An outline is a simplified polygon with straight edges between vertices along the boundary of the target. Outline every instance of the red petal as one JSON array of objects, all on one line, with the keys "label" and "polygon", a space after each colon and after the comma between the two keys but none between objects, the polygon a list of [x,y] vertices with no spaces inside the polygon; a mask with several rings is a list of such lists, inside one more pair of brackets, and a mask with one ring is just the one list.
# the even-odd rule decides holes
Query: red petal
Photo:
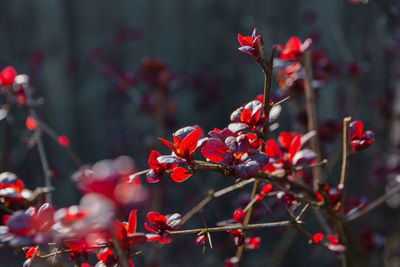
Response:
[{"label": "red petal", "polygon": [[288,132],[282,132],[279,136],[278,140],[281,145],[286,149],[289,151],[290,145],[292,142],[294,135],[292,133]]},{"label": "red petal", "polygon": [[198,141],[200,138],[202,134],[202,133],[201,129],[198,128],[192,132],[184,138],[180,144],[179,148],[181,153],[181,155],[187,156],[191,155],[194,150],[196,149]]},{"label": "red petal", "polygon": [[137,209],[133,209],[135,210],[132,210],[129,216],[128,221],[128,234],[134,234],[136,232],[137,222]]},{"label": "red petal", "polygon": [[294,156],[300,149],[302,144],[301,141],[301,137],[303,137],[299,134],[293,138],[293,139],[290,145],[289,153],[290,155],[290,160],[292,160]]},{"label": "red petal", "polygon": [[171,173],[171,178],[176,182],[182,182],[189,178],[192,174],[193,173],[189,171],[182,167],[178,167],[174,169],[172,175]]}]

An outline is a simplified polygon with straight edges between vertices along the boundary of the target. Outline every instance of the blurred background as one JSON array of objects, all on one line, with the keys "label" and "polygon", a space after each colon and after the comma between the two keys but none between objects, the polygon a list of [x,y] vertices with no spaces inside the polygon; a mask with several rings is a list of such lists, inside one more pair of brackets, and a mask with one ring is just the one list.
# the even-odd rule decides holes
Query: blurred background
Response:
[{"label": "blurred background", "polygon": [[[216,127],[221,129],[227,126],[232,111],[263,92],[263,74],[251,56],[238,52],[237,34],[250,35],[255,26],[263,37],[265,53],[269,54],[272,44],[284,44],[292,36],[312,39],[313,56],[320,118],[320,133],[324,146],[324,154],[328,159],[328,182],[334,185],[340,179],[341,121],[346,114],[364,122],[365,127],[376,133],[376,143],[351,162],[349,192],[359,201],[376,198],[384,192],[399,171],[399,114],[400,66],[399,3],[394,0],[371,0],[366,4],[347,1],[310,0],[252,1],[212,0],[192,1],[187,0],[85,1],[30,1],[0,1],[0,68],[11,65],[20,73],[28,74],[36,98],[43,98],[44,102],[37,110],[40,118],[58,133],[68,136],[72,148],[83,163],[91,164],[104,159],[127,155],[134,159],[137,170],[147,169],[149,150],[156,148],[165,153],[170,152],[155,139],[161,137],[171,140],[171,134],[181,127],[199,124],[206,133]],[[245,266],[303,266],[337,266],[338,262],[333,256],[308,245],[303,237],[279,229],[256,233],[262,237],[261,248],[246,254]],[[358,221],[353,228],[372,266],[400,266],[400,238],[398,203],[393,201],[392,206],[385,206]],[[179,185],[166,176],[159,184],[143,183],[150,196],[142,208],[140,223],[148,211],[155,209],[163,213],[185,213],[206,195],[209,189],[220,189],[232,182],[216,174],[197,174]],[[145,248],[136,265],[141,266],[153,256],[153,266],[221,266],[226,258],[234,255],[235,248],[229,234],[215,234],[215,250],[207,249],[204,256],[192,236],[179,237],[154,255],[151,247]],[[43,185],[43,176],[37,149],[26,147],[30,133],[25,126],[26,112],[15,111],[10,159],[5,169],[15,172],[30,189]],[[81,196],[70,176],[78,169],[56,141],[44,135],[43,139],[53,176],[55,206],[61,207],[78,203]],[[273,87],[273,99],[278,100],[290,95],[291,99],[282,104],[282,113],[278,119],[279,127],[274,133],[275,138],[283,129],[305,133],[304,113],[305,109],[302,89],[291,85],[279,75],[283,65],[277,59]],[[210,225],[230,217],[231,213],[248,194],[237,192],[209,205],[201,215],[195,216],[186,228],[203,227],[202,219]],[[291,246],[274,255],[283,238],[295,240]],[[2,266],[19,266],[8,261],[9,254],[4,254]],[[0,136],[5,137],[1,128]]]}]

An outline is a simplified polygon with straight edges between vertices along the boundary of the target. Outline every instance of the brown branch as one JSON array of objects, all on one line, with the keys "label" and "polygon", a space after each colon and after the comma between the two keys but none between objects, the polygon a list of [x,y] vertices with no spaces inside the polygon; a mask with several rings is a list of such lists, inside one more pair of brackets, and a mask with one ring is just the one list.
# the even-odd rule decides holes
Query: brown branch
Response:
[{"label": "brown branch", "polygon": [[345,117],[343,120],[343,135],[342,150],[343,148],[342,155],[342,163],[340,181],[338,187],[339,190],[342,190],[342,198],[340,204],[340,211],[343,211],[344,204],[346,197],[347,184],[349,168],[350,159],[351,151],[351,143],[349,129],[350,124],[351,120],[351,117]]},{"label": "brown branch", "polygon": [[[305,89],[306,103],[307,121],[307,125],[308,131],[316,130],[316,135],[312,137],[311,142],[311,147],[317,155],[317,162],[321,161],[321,151],[319,139],[318,124],[317,110],[316,103],[315,90],[312,85],[313,78],[311,56],[309,51],[304,54],[304,56],[302,64],[305,71]],[[322,174],[322,169],[318,167],[313,169],[313,186],[314,190],[318,190],[318,184],[324,184],[325,180]]]},{"label": "brown branch", "polygon": [[[253,229],[268,228],[286,226],[293,226],[293,222],[288,220],[284,221],[276,222],[263,223],[255,224],[241,225],[243,224],[236,224],[232,225],[216,227],[206,228],[202,228],[186,230],[173,231],[167,232],[170,234],[168,235],[190,234],[199,234],[211,232],[218,232],[232,230],[244,230]],[[301,223],[303,222],[298,222]]]}]

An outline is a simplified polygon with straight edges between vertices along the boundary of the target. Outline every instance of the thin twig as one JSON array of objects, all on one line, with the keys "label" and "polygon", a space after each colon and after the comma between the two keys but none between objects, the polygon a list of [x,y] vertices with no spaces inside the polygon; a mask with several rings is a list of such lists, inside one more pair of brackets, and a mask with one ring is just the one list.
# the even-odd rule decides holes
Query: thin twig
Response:
[{"label": "thin twig", "polygon": [[338,189],[343,191],[342,192],[342,197],[340,205],[340,211],[343,211],[344,204],[346,197],[346,193],[348,176],[350,159],[351,147],[349,128],[351,120],[351,117],[345,117],[343,120],[343,135],[342,150],[343,148],[342,155],[342,163],[340,181],[338,185]]},{"label": "thin twig", "polygon": [[[44,147],[42,140],[42,136],[40,130],[41,129],[37,127],[35,131],[37,134],[37,145],[41,162],[42,168],[44,173],[45,181],[45,186],[50,188],[51,186],[51,178],[49,169],[49,165]],[[37,114],[32,104],[33,102],[30,88],[29,87],[26,91],[28,105],[29,107],[29,111],[35,121],[39,121],[38,118]],[[48,202],[51,202],[51,193],[49,192],[46,196]]]},{"label": "thin twig", "polygon": [[211,191],[209,193],[207,197],[205,198],[183,216],[181,223],[180,222],[179,227],[183,226],[186,222],[196,214],[205,206],[213,200],[233,191],[241,188],[255,181],[255,178],[250,178],[252,179],[242,181],[233,185],[227,187],[215,192]]},{"label": "thin twig", "polygon": [[[169,232],[169,235],[190,234],[197,234],[211,232],[218,232],[232,230],[244,230],[253,229],[268,228],[286,226],[293,226],[293,222],[288,220],[284,221],[276,222],[263,223],[255,224],[241,225],[243,224],[236,224],[232,225],[216,227],[206,228],[202,228],[186,230],[173,231]],[[302,223],[304,222],[300,222],[298,223]]]}]

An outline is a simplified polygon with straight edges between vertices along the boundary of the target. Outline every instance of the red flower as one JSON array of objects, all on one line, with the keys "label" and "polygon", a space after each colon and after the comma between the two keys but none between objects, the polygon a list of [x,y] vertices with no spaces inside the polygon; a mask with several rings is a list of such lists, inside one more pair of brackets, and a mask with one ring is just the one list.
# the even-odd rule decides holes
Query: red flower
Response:
[{"label": "red flower", "polygon": [[4,68],[0,74],[0,84],[7,87],[8,86],[12,85],[14,82],[15,77],[17,76],[17,72],[16,71],[13,67],[9,66],[5,68]]},{"label": "red flower", "polygon": [[[162,142],[172,150],[172,155],[165,155],[157,157],[157,161],[162,164],[183,164],[185,163],[189,165],[194,162],[193,157],[196,152],[200,149],[203,143],[200,139],[203,134],[201,127],[192,126],[188,126],[180,129],[173,134],[174,144],[164,139],[159,138]],[[189,171],[182,167],[175,167],[170,177],[177,182],[182,182],[191,176],[192,172]]]},{"label": "red flower", "polygon": [[350,134],[351,144],[353,148],[354,153],[357,153],[364,149],[368,148],[374,141],[375,140],[375,136],[373,132],[369,130],[363,133],[363,129],[364,125],[361,121],[358,120],[353,122],[350,125]]},{"label": "red flower", "polygon": [[241,224],[243,224],[246,214],[245,213],[242,209],[240,209],[236,210],[233,214],[233,217],[235,221]]},{"label": "red flower", "polygon": [[[256,29],[255,27],[251,36],[242,36],[240,33],[238,36],[238,40],[241,46],[238,49],[243,52],[250,54],[257,60],[259,59],[260,55],[260,49],[262,49],[263,43],[262,36],[258,35],[257,37],[256,33]],[[258,39],[259,40],[260,40],[261,47],[259,47]]]},{"label": "red flower", "polygon": [[303,44],[300,39],[297,37],[291,37],[288,41],[285,46],[280,46],[281,52],[281,59],[284,60],[300,60],[302,56],[307,49],[311,45],[312,41],[311,39],[306,39]]},{"label": "red flower", "polygon": [[148,182],[151,183],[155,183],[159,181],[163,176],[165,171],[170,171],[176,168],[178,164],[175,164],[161,163],[156,159],[162,155],[157,151],[153,150],[152,150],[149,157],[148,163],[151,170],[147,173],[146,177]]},{"label": "red flower", "polygon": [[309,149],[301,149],[304,144],[314,135],[314,132],[310,132],[304,135],[287,132],[282,132],[279,136],[278,140],[280,144],[280,147],[277,142],[272,139],[268,140],[265,148],[265,152],[270,158],[270,162],[265,166],[263,170],[269,173],[282,174],[283,171],[290,171],[296,166],[301,165],[308,164],[312,162],[316,159],[316,153]]},{"label": "red flower", "polygon": [[182,219],[181,215],[177,213],[168,215],[165,216],[157,212],[152,211],[147,214],[147,220],[144,225],[146,229],[152,232],[159,234],[160,236],[164,237],[166,236],[168,231],[172,231],[173,230],[178,226]]}]

